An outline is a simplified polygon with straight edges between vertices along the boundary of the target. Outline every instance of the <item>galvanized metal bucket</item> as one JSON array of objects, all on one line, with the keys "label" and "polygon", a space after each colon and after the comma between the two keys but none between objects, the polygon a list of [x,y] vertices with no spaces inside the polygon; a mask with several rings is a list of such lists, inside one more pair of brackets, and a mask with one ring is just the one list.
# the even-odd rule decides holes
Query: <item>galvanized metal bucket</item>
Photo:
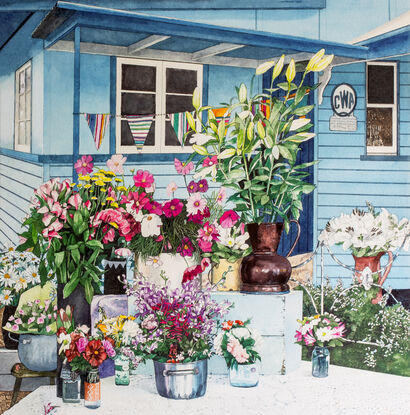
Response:
[{"label": "galvanized metal bucket", "polygon": [[187,363],[166,363],[154,361],[155,378],[157,390],[160,396],[172,399],[191,399],[200,397],[205,394],[207,385],[208,359]]}]

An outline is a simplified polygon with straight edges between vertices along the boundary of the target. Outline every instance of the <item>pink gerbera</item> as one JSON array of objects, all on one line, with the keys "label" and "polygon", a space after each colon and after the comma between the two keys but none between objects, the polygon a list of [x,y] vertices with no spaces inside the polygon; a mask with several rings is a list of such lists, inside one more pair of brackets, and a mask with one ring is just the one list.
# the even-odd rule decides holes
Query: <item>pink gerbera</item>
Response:
[{"label": "pink gerbera", "polygon": [[177,216],[180,214],[183,208],[183,202],[176,198],[164,203],[163,208],[163,212],[165,216],[169,218]]},{"label": "pink gerbera", "polygon": [[153,175],[146,170],[145,171],[141,170],[138,170],[136,174],[133,178],[134,179],[134,183],[136,187],[149,188],[153,185],[154,181],[154,179]]},{"label": "pink gerbera", "polygon": [[89,155],[85,156],[83,156],[79,159],[77,161],[74,165],[75,171],[76,169],[77,174],[85,175],[92,172],[93,168],[93,164],[92,162],[93,158]]},{"label": "pink gerbera", "polygon": [[122,174],[124,173],[123,164],[126,162],[127,158],[121,155],[115,154],[116,155],[112,155],[112,157],[106,163],[109,170],[116,174]]},{"label": "pink gerbera", "polygon": [[184,175],[184,176],[188,174],[193,170],[194,166],[193,162],[186,163],[179,160],[175,158],[174,161],[175,168],[177,172],[178,173]]},{"label": "pink gerbera", "polygon": [[198,193],[194,193],[187,199],[187,203],[186,207],[187,209],[187,213],[191,215],[195,215],[200,212],[205,208],[207,203],[205,199]]}]

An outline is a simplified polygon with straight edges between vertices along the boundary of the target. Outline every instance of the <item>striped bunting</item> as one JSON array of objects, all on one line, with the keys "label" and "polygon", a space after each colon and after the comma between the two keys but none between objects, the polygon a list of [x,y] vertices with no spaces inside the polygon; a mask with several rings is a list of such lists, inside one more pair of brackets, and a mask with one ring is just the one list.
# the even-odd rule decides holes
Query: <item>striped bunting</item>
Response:
[{"label": "striped bunting", "polygon": [[92,134],[96,148],[99,150],[103,140],[110,118],[110,114],[93,114],[85,113],[84,115]]},{"label": "striped bunting", "polygon": [[[187,120],[185,112],[180,112],[178,113],[168,114],[168,118],[174,130],[178,140],[181,144],[183,143],[184,135],[186,132],[190,130],[190,127]],[[191,112],[192,116],[194,117],[195,113],[196,112]]]},{"label": "striped bunting", "polygon": [[138,151],[142,151],[147,136],[154,118],[154,115],[125,115],[128,122],[133,139]]}]

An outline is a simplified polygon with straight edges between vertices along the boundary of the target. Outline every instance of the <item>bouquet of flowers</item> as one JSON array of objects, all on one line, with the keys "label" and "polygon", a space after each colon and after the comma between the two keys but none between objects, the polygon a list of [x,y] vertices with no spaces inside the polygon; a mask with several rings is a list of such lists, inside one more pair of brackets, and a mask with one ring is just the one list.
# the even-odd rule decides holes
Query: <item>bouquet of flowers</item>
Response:
[{"label": "bouquet of flowers", "polygon": [[337,245],[342,245],[344,250],[350,250],[352,254],[357,257],[368,256],[374,256],[381,252],[392,251],[402,246],[403,242],[407,239],[402,249],[409,250],[410,238],[407,238],[410,233],[410,224],[408,219],[404,218],[399,221],[397,217],[386,210],[383,207],[380,212],[376,212],[373,206],[368,202],[366,202],[368,210],[364,211],[355,208],[351,214],[346,214],[342,213],[340,217],[333,218],[329,221],[319,237],[319,241],[325,242],[328,246]]},{"label": "bouquet of flowers", "polygon": [[129,358],[133,367],[136,368],[140,362],[144,360],[143,351],[143,346],[145,342],[145,339],[142,331],[134,316],[126,316],[122,315],[111,318],[106,318],[103,314],[103,318],[96,324],[96,328],[104,337],[108,337],[114,340],[114,345],[113,345],[117,355],[121,354]]},{"label": "bouquet of flowers", "polygon": [[9,331],[20,334],[36,334],[51,335],[56,333],[57,328],[56,324],[57,314],[57,306],[50,300],[46,300],[43,306],[38,298],[37,300],[24,304],[21,308],[16,311],[15,315],[10,317],[4,328]]},{"label": "bouquet of flowers", "polygon": [[321,347],[325,346],[334,347],[343,345],[343,340],[345,329],[345,324],[343,323],[337,318],[331,314],[327,313],[323,315],[316,315],[309,317],[304,317],[303,320],[297,320],[301,325],[298,331],[297,329],[295,336],[296,343],[303,345],[310,346],[316,345]]},{"label": "bouquet of flowers", "polygon": [[216,319],[222,317],[227,311],[230,306],[229,301],[219,304],[211,298],[209,290],[201,290],[199,282],[194,280],[183,283],[181,288],[172,290],[167,286],[159,287],[142,280],[138,280],[134,288],[129,288],[129,294],[134,298],[136,307],[136,316],[141,321],[140,325],[145,339],[143,349],[147,357],[162,362],[183,363],[195,361],[211,357],[212,336],[217,324]]},{"label": "bouquet of flowers", "polygon": [[224,357],[227,364],[228,368],[237,367],[238,364],[251,364],[261,360],[260,355],[262,339],[258,331],[249,327],[250,320],[245,321],[237,320],[233,321],[229,320],[222,323],[222,329],[214,339],[214,346],[216,354]]},{"label": "bouquet of flowers", "polygon": [[7,305],[17,306],[21,293],[40,283],[40,277],[38,269],[39,263],[39,258],[27,251],[21,252],[16,251],[15,247],[11,245],[4,252],[0,253],[0,308]]}]

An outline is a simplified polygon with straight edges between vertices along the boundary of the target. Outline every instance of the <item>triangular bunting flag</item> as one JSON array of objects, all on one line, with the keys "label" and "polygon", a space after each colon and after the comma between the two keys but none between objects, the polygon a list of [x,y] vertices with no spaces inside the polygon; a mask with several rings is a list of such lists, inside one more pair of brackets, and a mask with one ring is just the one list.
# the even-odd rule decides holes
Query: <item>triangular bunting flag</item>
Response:
[{"label": "triangular bunting flag", "polygon": [[[178,140],[182,145],[183,141],[184,135],[187,131],[191,130],[187,120],[185,112],[180,112],[178,113],[168,114],[169,120],[176,134]],[[196,112],[191,112],[192,116],[194,117],[195,113]]]},{"label": "triangular bunting flag", "polygon": [[144,145],[147,136],[154,118],[154,115],[125,115],[127,120],[136,146],[139,151],[141,151]]},{"label": "triangular bunting flag", "polygon": [[99,149],[102,143],[105,133],[107,127],[109,123],[110,118],[110,114],[93,114],[85,113],[84,115],[91,131],[97,150]]}]

